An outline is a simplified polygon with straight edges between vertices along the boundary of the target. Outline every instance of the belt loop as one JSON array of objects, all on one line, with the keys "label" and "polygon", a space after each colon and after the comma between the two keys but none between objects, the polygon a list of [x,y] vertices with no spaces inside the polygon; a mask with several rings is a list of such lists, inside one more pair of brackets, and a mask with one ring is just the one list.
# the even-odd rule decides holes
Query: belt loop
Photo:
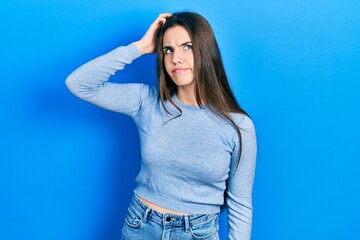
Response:
[{"label": "belt loop", "polygon": [[189,218],[186,214],[184,217],[185,227],[185,232],[189,232]]},{"label": "belt loop", "polygon": [[144,223],[148,222],[147,221],[148,213],[149,213],[151,209],[150,208],[146,208],[146,209],[143,216],[142,221]]}]

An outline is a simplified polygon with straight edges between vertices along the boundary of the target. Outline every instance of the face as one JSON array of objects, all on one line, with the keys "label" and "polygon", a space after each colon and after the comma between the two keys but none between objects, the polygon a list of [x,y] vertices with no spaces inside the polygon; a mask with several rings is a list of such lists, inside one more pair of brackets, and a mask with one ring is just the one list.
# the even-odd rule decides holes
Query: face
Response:
[{"label": "face", "polygon": [[166,30],[163,37],[163,43],[164,63],[166,70],[168,74],[172,80],[177,86],[179,91],[180,88],[184,90],[186,89],[190,91],[194,89],[194,76],[193,72],[194,64],[194,58],[192,50],[192,44],[191,39],[187,31],[181,26],[175,26]]}]

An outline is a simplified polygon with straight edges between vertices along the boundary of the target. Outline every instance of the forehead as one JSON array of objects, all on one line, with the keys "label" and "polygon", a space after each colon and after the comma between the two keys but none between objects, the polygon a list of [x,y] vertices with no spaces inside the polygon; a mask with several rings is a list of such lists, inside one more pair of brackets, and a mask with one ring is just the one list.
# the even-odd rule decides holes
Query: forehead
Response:
[{"label": "forehead", "polygon": [[179,45],[185,42],[191,41],[190,35],[189,34],[185,28],[181,26],[175,26],[166,30],[163,37],[163,45]]}]

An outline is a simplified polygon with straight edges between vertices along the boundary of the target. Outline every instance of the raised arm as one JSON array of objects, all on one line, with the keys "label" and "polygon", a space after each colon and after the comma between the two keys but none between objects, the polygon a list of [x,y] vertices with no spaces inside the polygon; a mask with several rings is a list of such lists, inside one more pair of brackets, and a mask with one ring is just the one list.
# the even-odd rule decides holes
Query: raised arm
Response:
[{"label": "raised arm", "polygon": [[160,14],[150,26],[146,33],[140,40],[126,46],[119,47],[106,54],[88,62],[80,67],[70,74],[66,80],[66,85],[71,92],[78,97],[86,101],[106,109],[126,114],[130,116],[135,116],[145,101],[152,97],[155,93],[149,87],[143,84],[121,84],[108,82],[111,76],[124,68],[126,64],[130,64],[133,60],[139,57],[143,54],[154,53],[154,35],[160,26],[165,23],[166,19],[171,14]]}]

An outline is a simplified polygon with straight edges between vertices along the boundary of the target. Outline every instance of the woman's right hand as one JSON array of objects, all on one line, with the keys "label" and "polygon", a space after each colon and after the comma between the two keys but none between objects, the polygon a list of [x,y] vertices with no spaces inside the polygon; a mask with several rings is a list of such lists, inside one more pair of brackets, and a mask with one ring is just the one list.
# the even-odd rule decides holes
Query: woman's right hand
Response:
[{"label": "woman's right hand", "polygon": [[143,54],[154,53],[155,49],[154,37],[158,29],[163,25],[164,25],[168,17],[169,17],[173,14],[168,13],[164,13],[159,15],[156,19],[150,26],[147,31],[142,38],[134,43],[142,55]]}]

